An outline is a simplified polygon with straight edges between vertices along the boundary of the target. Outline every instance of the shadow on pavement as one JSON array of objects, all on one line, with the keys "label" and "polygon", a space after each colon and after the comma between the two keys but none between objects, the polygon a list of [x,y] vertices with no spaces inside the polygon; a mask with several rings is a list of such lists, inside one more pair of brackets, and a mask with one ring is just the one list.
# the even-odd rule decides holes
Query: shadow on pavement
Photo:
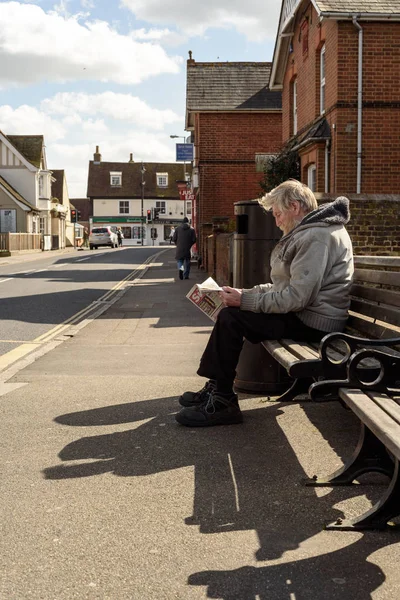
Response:
[{"label": "shadow on pavement", "polygon": [[[255,558],[260,561],[279,559],[285,552],[296,549],[306,540],[317,535],[323,530],[324,524],[343,516],[342,511],[332,507],[337,503],[357,495],[353,487],[336,488],[319,498],[314,490],[299,484],[305,473],[276,419],[283,413],[279,404],[273,404],[245,411],[244,425],[203,429],[190,429],[178,426],[173,417],[178,408],[176,398],[160,398],[153,400],[124,404],[61,415],[55,419],[57,423],[74,427],[100,426],[133,423],[136,427],[127,431],[81,438],[65,446],[58,455],[63,464],[45,468],[44,475],[48,480],[88,477],[110,472],[119,477],[137,477],[194,465],[195,481],[193,513],[184,519],[188,526],[198,526],[200,532],[206,534],[230,531],[253,530],[258,534],[259,546]],[[323,598],[332,598],[334,571],[329,554],[294,564],[292,576],[288,565],[273,566],[268,569],[242,569],[229,573],[207,573],[192,575],[190,583],[194,585],[210,585],[211,597],[243,600],[247,598],[289,598],[285,581],[295,577],[304,584],[311,575],[311,569],[325,570],[329,586]],[[375,566],[364,564],[365,557],[361,560],[365,578],[365,589],[369,592],[383,582],[383,575]],[[392,539],[388,533],[372,533],[373,547],[360,541],[357,547],[367,556],[372,550],[390,544]],[[336,553],[346,572],[355,568],[360,569],[360,558],[347,549]],[[262,595],[272,576],[287,595],[275,596]],[[213,588],[225,587],[230,580],[233,594],[228,593],[213,595]],[[339,426],[330,419],[332,431]],[[349,544],[354,540],[354,534],[349,534]],[[349,444],[345,436],[340,444]],[[295,595],[296,599],[312,597]]]},{"label": "shadow on pavement", "polygon": [[363,600],[372,598],[372,592],[381,586],[385,580],[384,574],[378,566],[367,560],[369,555],[381,546],[378,539],[371,543],[366,543],[363,538],[339,550],[310,558],[260,568],[248,566],[230,571],[208,571],[191,574],[187,584],[195,586],[207,586],[207,598],[217,598],[223,600]]}]

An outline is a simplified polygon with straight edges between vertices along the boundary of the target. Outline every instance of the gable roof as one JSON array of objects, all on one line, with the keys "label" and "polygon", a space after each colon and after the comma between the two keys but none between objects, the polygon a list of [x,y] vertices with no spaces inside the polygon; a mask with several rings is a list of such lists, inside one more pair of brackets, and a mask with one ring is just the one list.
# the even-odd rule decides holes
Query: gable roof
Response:
[{"label": "gable roof", "polygon": [[222,62],[212,63],[200,62],[196,63],[193,59],[188,59],[187,64],[186,117],[186,129],[193,127],[193,112],[217,111],[281,110],[282,102],[280,93],[269,90],[269,82],[272,62]]},{"label": "gable roof", "polygon": [[31,210],[37,211],[36,207],[31,204],[18,192],[1,176],[0,177],[0,187],[4,189],[8,194],[12,196],[13,199],[22,204]]},{"label": "gable roof", "polygon": [[[141,182],[142,178],[141,169],[141,163],[100,162],[99,165],[90,160],[89,165],[87,197],[91,197],[110,198],[141,198]],[[146,170],[144,177],[145,184],[144,189],[144,198],[180,199],[176,181],[182,181],[184,177],[184,168],[183,163],[151,163],[145,162],[144,166]],[[110,172],[122,172],[122,186],[110,186]],[[156,173],[168,173],[168,187],[157,187]],[[186,164],[186,173],[191,173],[192,168],[191,164]]]},{"label": "gable roof", "polygon": [[[320,19],[349,20],[356,16],[359,21],[365,20],[372,21],[400,21],[400,0],[310,0]],[[278,31],[275,46],[269,87],[273,90],[281,90],[283,86],[283,80],[289,53],[296,15],[303,5],[304,0],[282,0]]]},{"label": "gable roof", "polygon": [[7,135],[6,137],[17,150],[32,164],[36,167],[40,169],[44,143],[44,139],[43,135]]},{"label": "gable roof", "polygon": [[89,219],[93,214],[93,204],[89,198],[74,198],[70,200],[70,206],[78,210],[81,214],[80,221],[89,221]]}]

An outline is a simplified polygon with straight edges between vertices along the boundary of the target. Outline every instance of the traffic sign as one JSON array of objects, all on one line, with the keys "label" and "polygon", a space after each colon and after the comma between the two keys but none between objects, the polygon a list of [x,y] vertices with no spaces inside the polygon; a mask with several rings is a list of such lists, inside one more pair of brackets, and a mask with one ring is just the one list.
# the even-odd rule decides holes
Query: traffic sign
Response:
[{"label": "traffic sign", "polygon": [[176,146],[176,162],[181,161],[186,162],[193,161],[194,155],[194,145],[191,143],[177,143]]}]

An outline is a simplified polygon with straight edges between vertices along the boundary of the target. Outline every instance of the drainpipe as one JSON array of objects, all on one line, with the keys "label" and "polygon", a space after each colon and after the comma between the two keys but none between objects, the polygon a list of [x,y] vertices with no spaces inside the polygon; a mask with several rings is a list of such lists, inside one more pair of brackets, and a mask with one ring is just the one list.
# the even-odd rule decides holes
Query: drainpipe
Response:
[{"label": "drainpipe", "polygon": [[330,162],[329,158],[330,150],[330,144],[329,140],[326,140],[325,147],[325,193],[329,193],[329,172]]},{"label": "drainpipe", "polygon": [[352,19],[354,25],[358,30],[358,90],[357,94],[358,98],[358,107],[357,111],[358,113],[357,136],[357,194],[361,194],[361,184],[362,162],[362,102],[363,98],[362,93],[362,83],[363,51],[363,30],[357,20],[357,16],[353,16]]}]

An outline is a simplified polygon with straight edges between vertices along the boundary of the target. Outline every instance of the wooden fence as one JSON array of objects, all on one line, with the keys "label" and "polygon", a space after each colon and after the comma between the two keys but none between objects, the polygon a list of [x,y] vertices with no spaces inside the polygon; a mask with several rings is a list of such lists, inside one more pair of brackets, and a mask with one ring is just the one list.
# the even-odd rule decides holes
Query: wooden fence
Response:
[{"label": "wooden fence", "polygon": [[33,250],[42,250],[42,234],[18,233],[0,233],[0,254],[9,254],[13,252]]}]

